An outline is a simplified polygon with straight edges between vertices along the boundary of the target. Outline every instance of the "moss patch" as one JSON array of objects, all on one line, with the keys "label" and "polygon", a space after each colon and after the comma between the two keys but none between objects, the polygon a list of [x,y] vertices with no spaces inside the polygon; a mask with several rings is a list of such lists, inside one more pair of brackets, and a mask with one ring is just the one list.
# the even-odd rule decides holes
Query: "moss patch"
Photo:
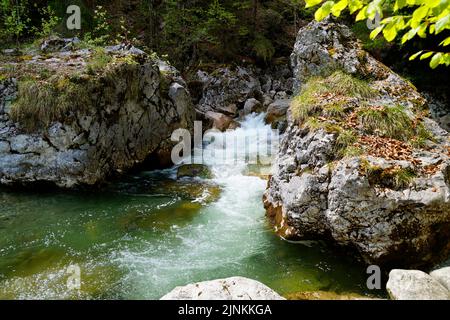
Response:
[{"label": "moss patch", "polygon": [[111,62],[112,58],[112,56],[107,53],[106,53],[105,49],[101,48],[95,48],[90,58],[88,59],[87,64],[87,71],[89,74],[93,74],[93,75],[102,70]]},{"label": "moss patch", "polygon": [[411,186],[414,180],[417,176],[416,170],[411,168],[405,168],[397,166],[393,166],[388,168],[382,168],[378,166],[374,165],[370,163],[366,159],[362,159],[360,167],[360,172],[367,176],[370,185],[387,188],[395,190],[402,190],[407,188]]},{"label": "moss patch", "polygon": [[[84,60],[86,68],[76,53],[73,58],[77,63],[69,63],[59,56],[61,62],[56,64],[48,64],[41,61],[34,63],[13,63],[9,66],[2,66],[1,71],[5,78],[14,77],[18,79],[18,92],[17,99],[13,102],[10,113],[12,120],[19,123],[21,128],[26,132],[33,132],[47,128],[56,121],[70,124],[75,119],[74,114],[94,107],[96,97],[101,96],[105,99],[104,104],[109,100],[139,100],[139,85],[138,68],[139,62],[137,56],[107,53],[103,48],[95,48]],[[114,89],[118,80],[126,80],[126,92],[117,92],[121,95],[115,95]]]},{"label": "moss patch", "polygon": [[15,122],[19,122],[26,131],[34,131],[39,129],[48,127],[52,122],[59,121],[67,122],[70,118],[70,113],[87,107],[90,102],[89,97],[85,94],[85,90],[83,86],[72,82],[68,79],[63,77],[54,77],[47,81],[41,81],[30,79],[20,81],[18,85],[18,98],[13,104],[11,110],[11,117]]}]

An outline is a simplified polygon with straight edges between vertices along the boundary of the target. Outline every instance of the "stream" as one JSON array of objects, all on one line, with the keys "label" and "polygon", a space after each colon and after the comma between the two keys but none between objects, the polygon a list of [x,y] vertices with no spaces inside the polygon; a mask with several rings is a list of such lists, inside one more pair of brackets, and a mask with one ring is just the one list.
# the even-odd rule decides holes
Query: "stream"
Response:
[{"label": "stream", "polygon": [[[101,191],[88,193],[56,192],[44,193],[0,191],[0,299],[158,299],[175,287],[195,282],[235,276],[242,276],[261,281],[282,295],[303,291],[327,291],[367,294],[365,267],[350,257],[341,255],[322,243],[314,242],[290,243],[279,238],[268,225],[261,198],[268,182],[249,171],[253,170],[242,157],[219,163],[213,161],[222,155],[223,148],[219,143],[211,142],[205,149],[210,155],[204,159],[214,174],[214,179],[184,178],[177,181],[176,168],[127,175]],[[271,144],[269,135],[255,135],[254,131],[271,133],[270,127],[264,124],[263,115],[250,115],[242,122],[241,127],[232,132],[216,134],[229,137],[248,136],[250,146]],[[74,265],[80,272],[81,287],[75,290],[67,285]]]}]

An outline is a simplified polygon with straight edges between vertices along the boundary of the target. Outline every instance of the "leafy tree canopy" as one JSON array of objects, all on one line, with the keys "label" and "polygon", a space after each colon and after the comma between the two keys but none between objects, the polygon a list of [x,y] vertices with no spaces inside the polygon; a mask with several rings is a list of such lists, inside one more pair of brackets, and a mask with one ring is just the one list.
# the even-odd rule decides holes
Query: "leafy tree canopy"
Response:
[{"label": "leafy tree canopy", "polygon": [[[450,0],[341,0],[337,1],[319,0],[305,0],[306,4],[306,8],[314,7],[320,5],[315,14],[315,20],[321,21],[331,14],[338,18],[344,10],[348,10],[351,14],[355,15],[355,20],[359,21],[367,19],[373,20],[380,19],[379,24],[370,34],[371,39],[375,38],[381,33],[388,42],[398,38],[403,44],[418,36],[425,39],[429,35],[439,35],[445,30],[450,29]],[[420,56],[421,60],[426,59],[430,59],[430,67],[433,69],[440,65],[450,66],[450,54],[447,48],[450,44],[450,35],[438,43],[442,50],[437,51],[429,50],[423,50],[416,53],[411,56],[410,61]]]}]

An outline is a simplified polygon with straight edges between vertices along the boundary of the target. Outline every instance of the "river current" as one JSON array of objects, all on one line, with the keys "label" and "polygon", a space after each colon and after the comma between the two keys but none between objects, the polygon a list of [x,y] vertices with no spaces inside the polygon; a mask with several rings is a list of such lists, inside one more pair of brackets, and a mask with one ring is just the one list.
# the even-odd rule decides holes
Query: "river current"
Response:
[{"label": "river current", "polygon": [[[314,242],[290,243],[279,238],[268,225],[261,199],[268,182],[253,172],[257,166],[247,164],[244,156],[217,162],[216,158],[222,156],[223,145],[213,142],[204,147],[209,153],[204,159],[215,176],[211,179],[187,178],[176,180],[176,168],[132,174],[113,182],[102,191],[87,193],[44,193],[0,191],[0,299],[158,299],[178,285],[233,276],[242,276],[261,281],[283,295],[303,291],[326,291],[367,294],[365,267],[352,258],[339,254],[322,243]],[[250,146],[249,153],[257,152],[251,146],[273,146],[271,128],[264,124],[263,115],[251,115],[241,122],[241,129],[216,135],[229,138],[246,136]]]}]

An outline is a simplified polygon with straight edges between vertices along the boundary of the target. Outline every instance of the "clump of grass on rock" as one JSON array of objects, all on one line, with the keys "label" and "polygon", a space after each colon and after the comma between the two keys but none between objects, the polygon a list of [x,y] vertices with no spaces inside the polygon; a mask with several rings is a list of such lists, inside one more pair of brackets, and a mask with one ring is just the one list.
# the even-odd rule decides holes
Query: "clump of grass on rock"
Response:
[{"label": "clump of grass on rock", "polygon": [[295,120],[304,127],[313,131],[322,129],[329,133],[336,134],[335,153],[337,159],[345,157],[352,157],[361,155],[370,151],[370,146],[367,146],[367,141],[372,140],[380,141],[386,138],[386,145],[392,145],[392,139],[399,141],[398,145],[407,145],[407,148],[422,148],[433,138],[431,133],[425,128],[420,115],[414,114],[403,106],[387,104],[380,102],[379,93],[371,87],[370,83],[338,70],[327,76],[312,77],[303,87],[299,95],[292,100],[291,111]]},{"label": "clump of grass on rock", "polygon": [[350,98],[355,97],[361,99],[368,99],[374,97],[376,93],[367,82],[340,71],[336,71],[327,77],[313,77],[305,85],[298,96],[293,99],[291,106],[292,115],[298,120],[304,120],[309,116],[316,114],[321,109],[316,105],[325,99],[339,96],[341,99],[328,105],[329,112],[341,115],[344,113],[344,107],[346,98]]},{"label": "clump of grass on rock", "polygon": [[11,110],[11,116],[14,121],[19,122],[26,131],[33,131],[47,127],[52,123],[56,121],[67,121],[70,112],[79,110],[88,105],[88,98],[84,92],[83,86],[72,82],[68,79],[63,77],[54,77],[45,81],[40,81],[33,79],[21,80],[18,85],[18,98],[13,104]]}]

